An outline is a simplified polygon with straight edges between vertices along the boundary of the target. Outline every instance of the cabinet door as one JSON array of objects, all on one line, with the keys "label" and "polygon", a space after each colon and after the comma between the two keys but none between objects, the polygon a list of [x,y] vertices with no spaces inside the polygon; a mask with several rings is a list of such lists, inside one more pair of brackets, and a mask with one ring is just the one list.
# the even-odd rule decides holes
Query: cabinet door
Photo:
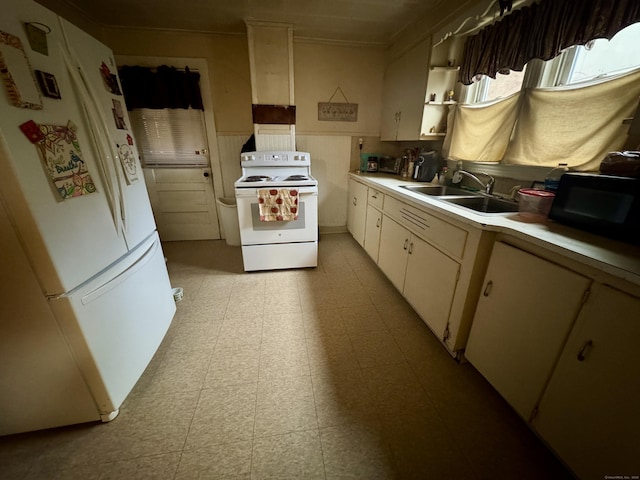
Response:
[{"label": "cabinet door", "polygon": [[466,357],[523,418],[528,420],[548,380],[578,312],[590,280],[564,268],[498,241],[494,247],[475,315],[465,353]]},{"label": "cabinet door", "polygon": [[404,296],[438,338],[443,339],[447,325],[457,282],[460,265],[424,241],[414,236],[410,240],[404,288]]},{"label": "cabinet door", "polygon": [[365,232],[364,249],[377,264],[378,261],[378,255],[382,217],[382,213],[371,206],[368,206],[367,211]]},{"label": "cabinet door", "polygon": [[360,183],[351,179],[349,180],[348,207],[348,212],[347,225],[349,231],[357,242],[362,246],[364,243],[367,199],[368,189],[366,185]]},{"label": "cabinet door", "polygon": [[408,248],[410,236],[410,232],[389,217],[384,215],[380,237],[378,265],[396,288],[401,292],[403,291],[404,282],[408,253]]},{"label": "cabinet door", "polygon": [[425,40],[404,55],[403,60],[403,72],[400,88],[400,115],[397,134],[397,140],[419,140],[421,131],[428,74],[428,69],[431,47],[429,40]]},{"label": "cabinet door", "polygon": [[381,140],[419,140],[425,96],[430,50],[430,39],[426,39],[387,66],[384,85],[382,113]]},{"label": "cabinet door", "polygon": [[400,72],[399,61],[389,63],[385,71],[383,91],[383,96],[381,120],[381,132],[380,139],[384,141],[395,141],[397,136],[397,131],[399,119],[400,103],[399,98],[401,93],[399,87],[401,83],[402,72]]},{"label": "cabinet door", "polygon": [[566,463],[572,468],[580,479],[601,479],[614,474],[640,475],[639,451],[640,413],[640,299],[605,286],[595,288],[580,315],[565,347],[533,421],[533,426]]}]

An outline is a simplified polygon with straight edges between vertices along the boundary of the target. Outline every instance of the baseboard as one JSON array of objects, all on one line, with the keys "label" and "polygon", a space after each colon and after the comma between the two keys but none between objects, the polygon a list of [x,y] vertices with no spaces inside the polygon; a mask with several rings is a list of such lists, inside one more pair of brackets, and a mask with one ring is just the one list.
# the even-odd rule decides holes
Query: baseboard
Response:
[{"label": "baseboard", "polygon": [[344,233],[348,232],[346,225],[342,225],[344,226],[319,226],[319,233],[322,234],[327,234]]}]

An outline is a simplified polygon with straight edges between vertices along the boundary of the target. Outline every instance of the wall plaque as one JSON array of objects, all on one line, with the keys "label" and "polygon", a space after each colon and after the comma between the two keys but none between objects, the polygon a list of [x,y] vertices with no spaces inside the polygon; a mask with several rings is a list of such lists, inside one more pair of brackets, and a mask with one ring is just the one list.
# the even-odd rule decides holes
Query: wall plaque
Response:
[{"label": "wall plaque", "polygon": [[[350,103],[349,102],[341,88],[338,86],[331,97],[328,102],[318,102],[318,121],[325,121],[357,122],[358,116],[358,104]],[[338,91],[342,94],[346,102],[346,103],[331,102]]]}]

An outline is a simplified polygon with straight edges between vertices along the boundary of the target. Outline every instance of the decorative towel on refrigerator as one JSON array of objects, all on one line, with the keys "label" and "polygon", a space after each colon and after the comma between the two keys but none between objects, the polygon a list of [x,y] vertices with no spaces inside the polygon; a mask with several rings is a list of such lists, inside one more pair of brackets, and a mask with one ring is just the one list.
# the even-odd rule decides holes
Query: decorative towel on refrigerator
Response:
[{"label": "decorative towel on refrigerator", "polygon": [[260,220],[265,222],[272,221],[290,221],[298,219],[298,190],[292,189],[258,189],[258,198],[260,214]]}]

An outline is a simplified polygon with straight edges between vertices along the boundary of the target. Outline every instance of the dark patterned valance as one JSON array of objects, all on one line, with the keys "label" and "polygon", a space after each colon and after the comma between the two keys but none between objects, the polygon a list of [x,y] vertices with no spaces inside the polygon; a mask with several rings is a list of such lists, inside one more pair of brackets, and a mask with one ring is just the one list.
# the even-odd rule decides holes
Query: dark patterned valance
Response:
[{"label": "dark patterned valance", "polygon": [[535,58],[546,60],[552,59],[564,49],[574,45],[582,45],[593,39],[602,38],[610,39],[619,31],[627,26],[640,21],[640,0],[542,0],[531,5],[515,11],[466,40],[460,73],[460,81],[467,85],[472,84],[474,76],[482,74],[495,78],[496,74],[502,70],[522,71],[527,62]]},{"label": "dark patterned valance", "polygon": [[166,108],[183,109],[193,108],[203,110],[202,98],[199,85],[200,73],[190,71],[187,66],[183,71],[164,65],[153,69],[137,66],[124,66],[119,69],[119,73],[126,104],[129,110],[140,108],[162,109]]}]

